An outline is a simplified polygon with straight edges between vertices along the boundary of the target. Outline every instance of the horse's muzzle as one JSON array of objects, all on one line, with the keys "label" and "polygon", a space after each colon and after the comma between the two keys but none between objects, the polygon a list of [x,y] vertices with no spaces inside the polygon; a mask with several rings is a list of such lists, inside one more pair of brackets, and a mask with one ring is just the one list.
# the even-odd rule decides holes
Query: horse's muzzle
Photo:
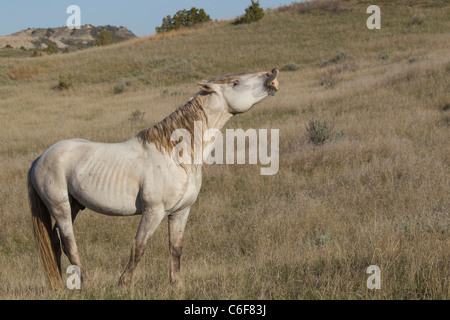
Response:
[{"label": "horse's muzzle", "polygon": [[269,94],[273,96],[279,89],[279,83],[277,79],[278,73],[279,75],[279,70],[275,68],[272,71],[267,73],[267,79],[265,82],[265,86],[267,87],[268,91]]}]

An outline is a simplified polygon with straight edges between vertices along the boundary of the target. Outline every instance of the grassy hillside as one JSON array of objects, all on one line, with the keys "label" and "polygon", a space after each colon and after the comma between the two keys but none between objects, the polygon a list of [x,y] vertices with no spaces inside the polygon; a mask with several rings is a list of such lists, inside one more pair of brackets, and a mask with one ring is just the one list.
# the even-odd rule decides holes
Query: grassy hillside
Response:
[{"label": "grassy hillside", "polygon": [[[0,58],[0,181],[0,299],[11,299],[322,299],[449,299],[450,236],[450,1],[378,1],[381,11],[381,30],[367,30],[366,25],[368,1],[340,1],[326,0],[309,7],[299,4],[268,11],[261,21],[246,25],[234,25],[229,21],[216,22],[199,28],[129,41],[110,46],[37,58]],[[259,176],[259,166],[254,165],[204,166],[203,187],[188,222],[182,261],[185,291],[174,292],[168,284],[167,222],[163,222],[151,240],[145,256],[136,271],[134,285],[129,289],[119,289],[116,284],[129,258],[129,252],[140,218],[111,218],[85,210],[75,221],[75,232],[81,256],[92,282],[91,287],[81,291],[52,292],[48,289],[34,242],[27,200],[26,173],[32,161],[58,140],[76,137],[105,142],[123,141],[163,118],[197,91],[196,81],[225,73],[269,70],[280,67],[280,91],[247,114],[236,116],[227,124],[227,128],[275,128],[280,130],[280,170],[276,176]],[[331,128],[330,137],[321,146],[310,142],[307,129],[313,118]],[[368,290],[366,268],[371,265],[380,266],[382,283],[380,290]],[[132,121],[135,111],[143,113],[143,120]]]}]

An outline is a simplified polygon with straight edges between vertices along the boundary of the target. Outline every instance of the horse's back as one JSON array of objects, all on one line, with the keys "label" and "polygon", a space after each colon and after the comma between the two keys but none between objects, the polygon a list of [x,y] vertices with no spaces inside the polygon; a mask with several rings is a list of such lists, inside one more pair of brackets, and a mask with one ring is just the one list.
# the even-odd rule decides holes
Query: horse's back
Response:
[{"label": "horse's back", "polygon": [[70,139],[68,140],[63,140],[56,143],[49,148],[33,163],[32,170],[33,175],[37,178],[44,175],[49,176],[64,174],[65,175],[76,165],[80,163],[83,159],[89,157],[96,148],[102,144],[82,139]]},{"label": "horse's back", "polygon": [[54,183],[65,175],[70,165],[78,161],[79,155],[81,156],[80,147],[92,142],[87,140],[79,139],[71,139],[69,140],[63,140],[56,143],[49,148],[40,156],[34,161],[30,170],[30,176],[32,179],[34,185],[39,189],[43,184],[51,182]]}]

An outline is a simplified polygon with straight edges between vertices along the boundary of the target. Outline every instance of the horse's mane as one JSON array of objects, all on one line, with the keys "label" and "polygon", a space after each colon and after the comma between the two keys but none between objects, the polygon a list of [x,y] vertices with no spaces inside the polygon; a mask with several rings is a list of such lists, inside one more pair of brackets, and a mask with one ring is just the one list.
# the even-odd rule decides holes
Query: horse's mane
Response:
[{"label": "horse's mane", "polygon": [[185,129],[191,134],[191,145],[192,149],[191,152],[193,152],[194,140],[194,125],[195,121],[202,121],[202,128],[204,128],[204,124],[207,124],[207,118],[203,104],[204,100],[202,95],[199,94],[191,99],[186,103],[178,108],[172,113],[164,119],[152,127],[147,128],[138,133],[136,137],[140,141],[144,143],[153,143],[159,151],[166,151],[170,154],[174,146],[180,142],[170,140],[172,133],[177,129]]}]

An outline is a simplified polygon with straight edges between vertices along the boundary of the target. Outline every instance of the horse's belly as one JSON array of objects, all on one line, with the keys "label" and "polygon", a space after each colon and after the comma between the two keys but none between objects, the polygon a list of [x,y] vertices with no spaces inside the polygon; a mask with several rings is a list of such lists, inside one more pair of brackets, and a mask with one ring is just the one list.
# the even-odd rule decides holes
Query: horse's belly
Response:
[{"label": "horse's belly", "polygon": [[91,192],[85,193],[81,192],[73,192],[73,197],[82,204],[93,211],[108,215],[115,216],[128,216],[132,215],[141,214],[141,207],[140,200],[136,197],[125,197],[127,196],[115,197],[114,195],[108,194],[104,192]]},{"label": "horse's belly", "polygon": [[99,166],[86,166],[74,173],[69,186],[69,191],[75,199],[85,206],[97,212],[109,215],[133,215],[141,213],[141,202],[139,196],[140,182],[133,169],[127,166],[118,164],[118,165],[105,167]]},{"label": "horse's belly", "polygon": [[121,191],[110,188],[105,189],[101,188],[96,188],[95,184],[87,185],[83,187],[74,186],[74,188],[70,188],[69,191],[76,200],[91,210],[104,214],[111,215],[133,215],[141,213],[141,203],[138,195],[140,191],[130,192],[132,191],[119,193]]}]

